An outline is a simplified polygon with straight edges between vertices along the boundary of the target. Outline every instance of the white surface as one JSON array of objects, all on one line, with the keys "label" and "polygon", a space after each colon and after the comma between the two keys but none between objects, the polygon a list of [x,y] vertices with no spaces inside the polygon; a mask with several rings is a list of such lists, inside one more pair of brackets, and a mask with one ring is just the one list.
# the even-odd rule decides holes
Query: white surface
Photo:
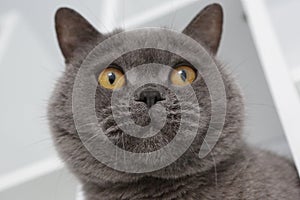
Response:
[{"label": "white surface", "polygon": [[75,194],[77,184],[72,175],[65,170],[55,170],[43,175],[30,180],[25,183],[16,185],[15,187],[5,190],[0,193],[0,199],[3,200],[75,200]]},{"label": "white surface", "polygon": [[174,14],[175,10],[181,9],[191,4],[197,2],[194,0],[183,0],[185,1],[179,0],[173,0],[173,2],[165,1],[167,2],[162,3],[161,2],[159,6],[157,6],[152,9],[147,10],[138,15],[135,15],[127,19],[123,22],[124,27],[128,29],[143,25],[144,24],[169,14]]},{"label": "white surface", "polygon": [[17,12],[12,11],[0,16],[0,56],[0,61],[2,60],[6,52],[6,48],[7,48],[10,41],[10,39],[13,34],[14,29],[16,29],[18,18],[19,20],[19,16]]},{"label": "white surface", "polygon": [[278,113],[280,118],[293,155],[294,160],[299,170],[300,168],[300,150],[299,146],[300,138],[300,125],[299,121],[300,113],[300,100],[296,88],[290,75],[289,69],[287,65],[280,47],[279,42],[275,34],[275,32],[272,26],[270,17],[264,1],[260,0],[243,0],[245,8],[250,24],[251,29],[264,71],[271,90]]},{"label": "white surface", "polygon": [[300,50],[300,37],[299,39],[300,31],[300,26],[296,25],[300,18],[300,11],[299,13],[300,5],[300,0],[284,0],[286,1],[278,0],[266,0],[266,4],[268,12],[270,16],[272,24],[276,34],[281,49],[284,56],[289,69],[291,70],[291,75],[295,82],[299,85],[300,81],[300,58],[299,54]]},{"label": "white surface", "polygon": [[60,160],[56,157],[52,158],[49,158],[44,160],[38,161],[27,166],[21,168],[14,172],[7,173],[1,176],[0,177],[0,193],[8,189],[12,188],[30,181],[53,172],[53,171],[57,171],[63,169],[63,165]]},{"label": "white surface", "polygon": [[48,56],[35,33],[31,30],[29,25],[20,14],[13,16],[13,25],[10,25],[10,33],[5,42],[0,44],[0,48],[4,49],[2,58],[0,60],[0,89],[1,93],[0,104],[0,132],[1,136],[0,147],[0,156],[1,160],[0,171],[0,175],[14,171],[46,157],[55,155],[48,127],[46,115],[47,102],[54,83],[59,73],[51,66],[55,66],[52,61]]},{"label": "white surface", "polygon": [[100,16],[101,22],[102,23],[98,24],[98,27],[102,27],[101,30],[104,33],[108,33],[112,31],[113,31],[116,26],[118,19],[119,14],[120,16],[119,9],[119,4],[118,0],[102,0],[102,4],[100,12]]},{"label": "white surface", "polygon": [[80,185],[77,186],[77,191],[76,200],[84,200],[84,194],[82,188],[82,186]]},{"label": "white surface", "polygon": [[278,40],[282,53],[285,58],[287,65],[288,63],[288,68],[293,69],[300,68],[300,59],[299,55],[300,49],[300,37],[299,39],[300,31],[299,21],[300,17],[300,0],[265,0],[266,10],[270,17],[272,26]]}]

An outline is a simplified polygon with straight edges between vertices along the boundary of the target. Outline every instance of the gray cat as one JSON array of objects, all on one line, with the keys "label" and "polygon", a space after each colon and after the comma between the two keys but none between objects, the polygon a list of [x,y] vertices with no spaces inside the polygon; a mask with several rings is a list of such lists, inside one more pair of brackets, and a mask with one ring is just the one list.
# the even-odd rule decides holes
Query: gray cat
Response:
[{"label": "gray cat", "polygon": [[[182,32],[201,44],[215,61],[222,76],[226,93],[226,112],[225,123],[220,137],[216,144],[209,154],[203,158],[199,158],[198,153],[205,137],[211,116],[211,100],[207,85],[195,67],[181,56],[156,48],[145,48],[126,53],[116,59],[102,71],[96,69],[95,80],[98,84],[95,94],[95,112],[101,128],[111,143],[132,153],[153,152],[168,144],[175,136],[183,113],[188,113],[193,117],[197,112],[193,109],[196,102],[185,102],[183,107],[170,89],[151,84],[144,86],[131,100],[129,106],[131,117],[135,124],[142,126],[148,125],[151,120],[147,110],[158,105],[166,109],[167,113],[166,123],[157,135],[147,138],[139,138],[125,134],[112,117],[112,107],[110,99],[114,90],[124,90],[130,86],[125,76],[127,71],[144,64],[157,63],[169,66],[173,69],[165,77],[167,81],[178,86],[176,91],[186,96],[186,85],[192,86],[196,95],[201,117],[197,125],[199,128],[195,138],[190,146],[176,161],[165,167],[157,170],[143,173],[130,173],[114,169],[97,160],[86,147],[80,138],[74,122],[72,94],[76,76],[83,61],[97,44],[123,31],[118,30],[110,34],[101,34],[76,12],[67,8],[62,8],[58,10],[55,17],[56,29],[59,44],[66,61],[66,67],[63,76],[59,79],[49,103],[48,116],[53,137],[57,150],[69,169],[75,174],[82,183],[86,200],[98,200],[102,199],[111,200],[121,199],[125,200],[158,199],[194,199],[300,199],[300,185],[297,172],[292,162],[271,153],[251,148],[242,141],[241,136],[243,131],[244,111],[243,97],[237,85],[226,69],[215,57],[221,38],[223,19],[223,12],[221,6],[216,3],[208,6],[199,13]],[[153,37],[150,28],[145,37]],[[136,75],[141,79],[147,71]],[[107,51],[114,53],[114,48]],[[98,56],[99,61],[104,57]]]}]

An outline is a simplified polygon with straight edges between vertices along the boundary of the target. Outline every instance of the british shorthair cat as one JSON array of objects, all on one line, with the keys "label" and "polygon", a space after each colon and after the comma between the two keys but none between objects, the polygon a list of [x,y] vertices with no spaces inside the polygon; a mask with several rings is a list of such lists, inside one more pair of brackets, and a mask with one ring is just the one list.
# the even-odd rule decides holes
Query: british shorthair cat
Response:
[{"label": "british shorthair cat", "polygon": [[[136,38],[148,38],[157,42],[157,47],[148,48],[145,41],[145,48],[140,48],[123,54],[115,59],[108,66],[94,66],[95,76],[88,77],[92,82],[97,84],[94,97],[95,113],[98,121],[97,125],[105,134],[109,141],[117,147],[136,154],[141,153],[153,152],[164,147],[175,138],[184,113],[192,118],[197,116],[196,106],[200,108],[200,119],[196,124],[193,120],[184,122],[187,127],[197,127],[194,139],[189,147],[178,159],[166,166],[155,170],[142,173],[127,172],[116,169],[98,160],[80,138],[75,122],[74,115],[73,95],[77,75],[84,61],[95,47],[111,37],[124,32],[123,30],[117,30],[109,34],[103,34],[99,32],[74,10],[67,8],[60,8],[57,12],[55,18],[55,25],[58,41],[66,63],[65,71],[58,81],[51,97],[48,108],[48,116],[53,137],[57,150],[65,164],[81,182],[86,200],[121,200],[163,199],[167,200],[176,199],[188,200],[211,199],[286,199],[295,200],[300,198],[300,185],[297,171],[291,161],[268,152],[252,148],[245,144],[242,139],[244,116],[244,108],[243,97],[237,84],[224,65],[215,57],[221,40],[223,21],[223,14],[222,7],[218,4],[212,4],[203,9],[180,34],[188,36],[199,43],[209,53],[197,52],[205,64],[207,56],[211,57],[220,72],[226,95],[226,113],[222,131],[220,137],[207,156],[200,158],[198,154],[206,136],[212,113],[212,105],[210,92],[203,76],[199,71],[201,67],[194,66],[182,56],[160,48],[160,38],[154,38],[161,33],[158,29],[147,29],[141,32],[136,32]],[[163,126],[156,135],[145,138],[140,138],[124,133],[115,119],[119,114],[113,112],[112,97],[114,93],[125,91],[133,87],[130,83],[129,71],[136,69],[141,65],[154,63],[166,66],[165,71],[154,75],[162,78],[169,88],[149,83],[139,88],[137,92],[130,97],[130,103],[124,107],[130,112],[129,120],[142,127],[148,126],[151,121],[155,121],[155,115],[148,114],[151,109],[165,110],[166,118]],[[134,78],[141,80],[147,79],[151,67],[144,71],[137,71]],[[180,95],[188,97],[183,103],[179,101],[172,88]],[[193,88],[196,100],[189,97],[187,88]],[[191,51],[183,44],[175,47],[184,52]],[[99,55],[92,58],[101,63],[107,57]],[[138,40],[128,36],[126,43],[133,44]],[[116,48],[107,49],[106,53],[113,54],[118,53]],[[176,41],[169,39],[170,45],[175,45]],[[183,130],[183,134],[188,134],[188,128]],[[81,107],[85,107],[85,102],[81,102]],[[123,100],[120,95],[118,100]],[[90,82],[82,82],[83,85]]]}]

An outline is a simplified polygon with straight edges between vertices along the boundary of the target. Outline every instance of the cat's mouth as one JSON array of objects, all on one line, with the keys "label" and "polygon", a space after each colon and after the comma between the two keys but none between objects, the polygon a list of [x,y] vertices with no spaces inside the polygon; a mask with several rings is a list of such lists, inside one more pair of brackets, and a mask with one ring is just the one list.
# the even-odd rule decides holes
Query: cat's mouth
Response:
[{"label": "cat's mouth", "polygon": [[[181,113],[180,105],[175,102],[169,103],[166,99],[162,99],[154,104],[150,101],[151,107],[146,103],[139,101],[131,102],[129,109],[130,115],[126,119],[123,117],[123,124],[118,124],[114,118],[119,116],[113,116],[111,109],[107,110],[110,114],[105,117],[101,122],[105,134],[111,141],[115,145],[125,150],[137,153],[142,153],[156,151],[169,143],[175,136],[180,125]],[[153,126],[148,129],[144,131],[150,131],[158,127],[158,130],[156,134],[150,137],[142,138],[132,136],[132,133],[125,132],[123,126],[127,126],[130,130],[134,131],[134,128],[131,127],[135,125],[142,127]],[[155,114],[161,114],[162,109],[164,109],[166,113],[166,117],[162,127],[159,125],[161,121]],[[145,135],[149,133],[144,132]],[[129,123],[134,123],[134,125]]]}]

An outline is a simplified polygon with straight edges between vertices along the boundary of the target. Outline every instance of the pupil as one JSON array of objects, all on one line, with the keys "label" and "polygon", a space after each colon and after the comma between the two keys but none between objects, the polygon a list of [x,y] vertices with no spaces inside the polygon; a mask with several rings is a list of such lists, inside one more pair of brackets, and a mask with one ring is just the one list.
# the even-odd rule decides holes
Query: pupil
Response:
[{"label": "pupil", "polygon": [[111,83],[109,84],[113,84],[115,81],[116,77],[114,73],[113,72],[109,72],[111,73],[108,73],[108,81]]},{"label": "pupil", "polygon": [[179,72],[181,79],[185,82],[187,78],[187,74],[185,70],[180,70]]}]

